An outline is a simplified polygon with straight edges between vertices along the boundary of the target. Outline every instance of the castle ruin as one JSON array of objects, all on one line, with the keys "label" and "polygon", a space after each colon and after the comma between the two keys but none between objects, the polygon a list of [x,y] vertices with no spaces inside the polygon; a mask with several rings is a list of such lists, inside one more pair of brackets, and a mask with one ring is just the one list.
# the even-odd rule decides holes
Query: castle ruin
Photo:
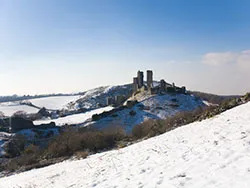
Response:
[{"label": "castle ruin", "polygon": [[144,85],[144,76],[142,71],[138,71],[137,74],[138,83],[138,87],[139,89],[143,87]]},{"label": "castle ruin", "polygon": [[186,94],[186,90],[185,86],[179,87],[175,86],[174,82],[173,84],[171,84],[167,83],[164,79],[160,80],[160,82],[154,86],[153,81],[153,71],[151,70],[147,70],[147,76],[146,85],[144,85],[144,77],[143,72],[139,70],[137,73],[137,77],[134,77],[133,80],[133,91],[134,95],[138,92],[143,91],[147,91],[151,93],[151,94],[164,93],[168,92],[169,93],[179,93]]},{"label": "castle ruin", "polygon": [[152,88],[153,86],[153,71],[151,70],[147,70],[147,86],[148,88]]}]

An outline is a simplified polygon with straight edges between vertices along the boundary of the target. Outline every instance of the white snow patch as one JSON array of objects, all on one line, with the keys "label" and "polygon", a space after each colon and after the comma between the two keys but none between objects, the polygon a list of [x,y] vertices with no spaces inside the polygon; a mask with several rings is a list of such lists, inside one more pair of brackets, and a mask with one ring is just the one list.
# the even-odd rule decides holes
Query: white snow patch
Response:
[{"label": "white snow patch", "polygon": [[44,124],[52,122],[56,122],[54,123],[58,126],[61,126],[67,124],[79,124],[84,123],[84,122],[92,117],[92,115],[101,113],[105,111],[109,111],[113,109],[114,108],[109,106],[107,107],[101,108],[93,110],[83,113],[75,114],[64,117],[63,117],[56,119],[51,120],[45,119],[47,120],[39,120],[32,122],[36,125]]},{"label": "white snow patch", "polygon": [[73,161],[69,160],[47,167],[33,170],[3,178],[1,178],[0,187],[9,188],[20,187],[18,188],[37,187],[42,188],[63,187],[67,188],[90,187],[104,188],[115,187],[150,187],[174,188],[178,187],[193,188],[209,188],[213,187],[222,188],[250,188],[250,133],[250,102],[225,112],[213,118],[200,122],[196,122],[176,129],[161,135],[130,146],[125,148],[92,155],[86,159]]}]

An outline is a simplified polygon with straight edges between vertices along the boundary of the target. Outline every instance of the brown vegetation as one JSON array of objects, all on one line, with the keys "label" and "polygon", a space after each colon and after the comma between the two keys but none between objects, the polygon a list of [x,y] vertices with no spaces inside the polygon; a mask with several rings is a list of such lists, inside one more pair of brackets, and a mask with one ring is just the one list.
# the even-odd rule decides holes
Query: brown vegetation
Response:
[{"label": "brown vegetation", "polygon": [[140,139],[142,138],[155,136],[180,126],[188,124],[192,122],[199,121],[212,117],[236,106],[243,103],[242,99],[240,98],[233,98],[231,99],[225,100],[218,106],[211,106],[204,108],[198,108],[194,111],[190,111],[180,112],[175,115],[164,120],[149,120],[140,124],[135,126],[132,131],[132,135],[134,139]]},{"label": "brown vegetation", "polygon": [[117,142],[125,138],[125,132],[118,128],[111,130],[107,130],[101,131],[84,129],[68,128],[67,129],[50,141],[47,147],[43,148],[33,144],[28,145],[27,140],[23,137],[19,135],[14,138],[7,144],[6,149],[9,157],[12,157],[7,164],[1,166],[1,168],[9,171],[26,170],[31,168],[43,166],[47,164],[51,164],[51,161],[58,162],[54,159],[66,158],[74,155],[78,158],[85,158],[89,153],[93,153],[109,149],[116,147]]}]

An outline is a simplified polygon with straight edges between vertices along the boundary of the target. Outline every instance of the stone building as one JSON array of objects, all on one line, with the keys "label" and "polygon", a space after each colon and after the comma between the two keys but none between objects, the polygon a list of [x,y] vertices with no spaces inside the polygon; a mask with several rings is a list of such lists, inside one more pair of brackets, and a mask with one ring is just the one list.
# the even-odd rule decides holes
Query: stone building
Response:
[{"label": "stone building", "polygon": [[150,88],[154,87],[153,86],[153,71],[151,70],[147,70],[147,86],[150,91]]},{"label": "stone building", "polygon": [[160,79],[160,89],[161,93],[162,91],[166,91],[166,86],[167,84],[163,78],[161,81]]},{"label": "stone building", "polygon": [[138,71],[137,74],[138,83],[138,87],[139,89],[143,87],[144,83],[144,76],[142,71]]}]

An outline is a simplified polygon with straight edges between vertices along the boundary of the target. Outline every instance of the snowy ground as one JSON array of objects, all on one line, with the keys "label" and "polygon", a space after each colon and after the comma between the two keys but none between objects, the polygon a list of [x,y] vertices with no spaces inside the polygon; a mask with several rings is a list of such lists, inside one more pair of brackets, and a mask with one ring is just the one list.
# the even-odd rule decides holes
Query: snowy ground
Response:
[{"label": "snowy ground", "polygon": [[81,188],[94,187],[98,188],[115,187],[153,187],[174,188],[178,187],[195,188],[208,188],[215,187],[226,188],[230,187],[241,188],[250,188],[250,182],[250,102],[225,112],[213,118],[200,122],[196,122],[176,129],[159,136],[138,143],[122,149],[110,151],[93,155],[86,159],[73,161],[70,160],[43,168],[29,171],[23,173],[0,179],[0,188],[35,188],[62,187]]},{"label": "snowy ground", "polygon": [[40,107],[40,108],[45,107],[47,109],[56,110],[60,110],[67,107],[67,104],[76,100],[80,98],[82,96],[80,95],[75,95],[73,96],[64,96],[48,97],[33,99],[27,101],[29,101],[34,105]]},{"label": "snowy ground", "polygon": [[113,109],[114,108],[109,106],[107,107],[101,108],[94,110],[89,111],[84,113],[75,114],[64,117],[58,118],[59,119],[47,120],[39,120],[32,122],[36,125],[44,124],[52,122],[56,122],[54,123],[58,126],[61,126],[67,124],[78,124],[82,123],[91,118],[92,118],[92,115],[101,113],[105,111],[108,111]]},{"label": "snowy ground", "polygon": [[80,108],[93,109],[99,108],[100,105],[104,106],[105,104],[106,106],[106,98],[108,97],[115,98],[115,96],[122,96],[129,97],[131,94],[132,85],[131,84],[127,84],[125,85],[111,86],[107,86],[95,88],[87,91],[84,93],[83,94],[80,99],[73,102],[68,105],[68,109],[72,110],[76,110]]},{"label": "snowy ground", "polygon": [[[129,109],[125,109],[102,119],[96,122],[92,123],[96,128],[105,128],[109,126],[121,126],[129,133],[135,125],[139,124],[143,122],[148,119],[164,119],[177,113],[183,111],[191,111],[199,107],[205,106],[202,100],[195,98],[194,96],[181,94],[176,94],[154,95],[149,95],[146,93],[140,93],[138,96],[137,94],[135,99],[140,102],[133,107],[134,108]],[[131,110],[135,112],[135,115],[131,116],[130,114]]]},{"label": "snowy ground", "polygon": [[[34,105],[40,108],[44,107],[51,110],[60,110],[64,108],[67,108],[67,106],[70,102],[74,102],[82,96],[80,95],[77,95],[73,96],[62,96],[50,97],[46,97],[34,99],[27,100],[25,100],[30,102]],[[19,103],[23,101],[14,101],[16,102],[8,102],[0,103],[0,111],[2,111],[3,112],[5,116],[10,116],[14,114],[15,112],[19,111],[23,111],[29,114],[32,113],[36,113],[40,110],[37,108],[36,108],[26,105],[19,105],[21,104]]]}]

